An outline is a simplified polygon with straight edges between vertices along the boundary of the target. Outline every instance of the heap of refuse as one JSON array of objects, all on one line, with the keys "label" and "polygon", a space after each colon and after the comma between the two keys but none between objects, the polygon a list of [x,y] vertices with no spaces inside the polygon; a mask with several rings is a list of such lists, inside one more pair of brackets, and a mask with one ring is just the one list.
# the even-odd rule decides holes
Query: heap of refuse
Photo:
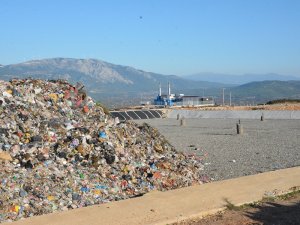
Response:
[{"label": "heap of refuse", "polygon": [[27,79],[15,79],[9,82],[0,81],[0,218],[0,222],[14,221],[23,218],[113,201],[140,196],[152,190],[167,190],[204,182],[203,165],[197,157],[177,152],[157,130],[145,124],[139,126],[132,122],[120,122],[106,114],[103,108],[95,103],[86,93],[82,85],[78,84],[74,86],[62,80],[50,81]]}]

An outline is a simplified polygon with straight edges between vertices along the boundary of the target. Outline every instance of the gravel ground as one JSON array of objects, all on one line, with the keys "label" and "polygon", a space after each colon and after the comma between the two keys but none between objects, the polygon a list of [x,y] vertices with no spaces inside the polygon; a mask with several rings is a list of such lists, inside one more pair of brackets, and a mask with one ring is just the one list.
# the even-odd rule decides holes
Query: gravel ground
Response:
[{"label": "gravel ground", "polygon": [[175,119],[154,119],[150,120],[140,120],[135,122],[140,123],[146,122],[157,128],[170,142],[178,151],[192,152],[204,158],[205,167],[204,172],[213,180],[220,180],[232,178],[274,170],[296,166],[300,166],[300,120],[267,120],[263,121],[257,120],[240,120],[244,130],[244,135],[236,135],[236,126],[237,120],[233,119],[186,119],[186,126],[179,126],[179,121]]}]

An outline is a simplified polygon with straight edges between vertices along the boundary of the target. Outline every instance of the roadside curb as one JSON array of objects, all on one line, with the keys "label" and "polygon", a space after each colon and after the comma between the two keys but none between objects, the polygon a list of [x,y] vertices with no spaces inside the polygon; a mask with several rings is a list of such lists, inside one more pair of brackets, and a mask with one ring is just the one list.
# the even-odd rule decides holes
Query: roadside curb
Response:
[{"label": "roadside curb", "polygon": [[40,216],[30,218],[9,224],[13,225],[42,224],[56,225],[69,224],[85,225],[102,224],[168,224],[198,217],[209,215],[225,209],[225,199],[227,199],[233,204],[238,206],[244,204],[258,201],[265,197],[271,197],[291,192],[291,188],[300,186],[300,167],[291,168],[274,171],[248,176],[221,181],[200,185],[164,192],[155,191],[147,194],[142,197],[83,208]]}]

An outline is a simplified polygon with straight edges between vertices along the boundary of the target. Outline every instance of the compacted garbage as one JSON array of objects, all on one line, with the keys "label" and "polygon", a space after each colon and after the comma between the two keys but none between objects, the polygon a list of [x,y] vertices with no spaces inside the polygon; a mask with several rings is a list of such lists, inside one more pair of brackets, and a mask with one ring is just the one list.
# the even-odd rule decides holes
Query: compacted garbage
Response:
[{"label": "compacted garbage", "polygon": [[105,114],[103,108],[96,104],[86,93],[82,85],[72,85],[62,80],[45,81],[29,79],[15,79],[8,82],[0,81],[0,222],[6,222],[57,211],[61,211],[119,200],[143,195],[152,190],[159,190],[163,191],[187,186],[203,182],[203,165],[198,157],[177,152],[157,130],[145,124],[139,126],[133,122],[121,122]]}]

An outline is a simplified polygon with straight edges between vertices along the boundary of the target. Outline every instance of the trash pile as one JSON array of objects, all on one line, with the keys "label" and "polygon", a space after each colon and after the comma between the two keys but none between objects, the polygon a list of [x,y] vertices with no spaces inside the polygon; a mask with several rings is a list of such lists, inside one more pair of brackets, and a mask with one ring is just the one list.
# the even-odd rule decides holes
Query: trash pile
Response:
[{"label": "trash pile", "polygon": [[27,217],[82,207],[139,196],[153,190],[167,190],[204,182],[203,165],[199,159],[192,155],[188,156],[177,152],[157,130],[145,124],[139,126],[132,122],[121,122],[105,114],[103,108],[97,105],[85,92],[83,85],[79,84],[74,86],[62,80],[47,81],[28,79],[15,79],[9,82],[0,81],[0,218],[0,222],[12,221]]}]

